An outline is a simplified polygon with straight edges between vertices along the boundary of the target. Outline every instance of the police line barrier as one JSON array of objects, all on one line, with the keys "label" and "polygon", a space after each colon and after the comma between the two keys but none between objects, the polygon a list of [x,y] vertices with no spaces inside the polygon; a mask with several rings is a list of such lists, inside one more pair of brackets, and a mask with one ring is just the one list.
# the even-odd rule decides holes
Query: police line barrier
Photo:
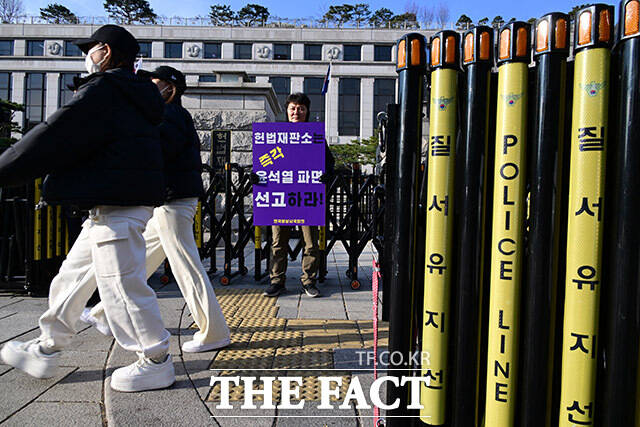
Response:
[{"label": "police line barrier", "polygon": [[[640,319],[638,259],[640,255],[640,228],[634,216],[640,207],[639,181],[640,151],[633,134],[640,117],[640,1],[625,0],[621,3],[617,40],[614,34],[614,8],[603,3],[583,7],[575,13],[573,49],[570,45],[571,18],[564,13],[549,13],[531,25],[517,21],[504,25],[494,35],[490,27],[477,27],[462,34],[460,50],[456,47],[457,33],[442,31],[428,41],[415,33],[398,40],[399,108],[393,168],[393,192],[387,187],[386,223],[383,252],[393,259],[387,272],[390,292],[390,351],[423,351],[419,366],[408,367],[422,375],[420,416],[406,406],[406,388],[388,392],[389,403],[400,397],[400,408],[387,411],[387,426],[409,425],[406,416],[412,416],[413,425],[497,426],[634,425],[640,417],[638,405],[638,358],[640,346]],[[417,235],[419,216],[419,166],[414,156],[421,144],[420,124],[414,118],[422,103],[422,76],[429,81],[430,125],[427,168],[426,235]],[[424,264],[415,267],[417,239],[424,239]],[[415,52],[428,52],[427,68]],[[414,275],[422,267],[424,286]],[[425,306],[415,308],[422,294]]]}]

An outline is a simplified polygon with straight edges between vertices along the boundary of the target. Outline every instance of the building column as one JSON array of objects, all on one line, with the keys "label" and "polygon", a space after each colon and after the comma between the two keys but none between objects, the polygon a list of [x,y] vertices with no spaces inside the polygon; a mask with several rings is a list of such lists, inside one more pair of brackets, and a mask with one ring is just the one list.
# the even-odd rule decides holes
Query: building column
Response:
[{"label": "building column", "polygon": [[46,73],[46,82],[45,113],[45,117],[48,118],[58,109],[59,93],[60,73]]},{"label": "building column", "polygon": [[304,79],[304,77],[291,77],[290,80],[290,92],[293,93],[299,92],[303,92],[304,84],[303,85]]},{"label": "building column", "polygon": [[14,42],[14,56],[26,56],[26,40],[24,39],[16,39]]},{"label": "building column", "polygon": [[160,41],[153,41],[152,43],[151,56],[153,58],[163,58],[164,56],[164,42]]},{"label": "building column", "polygon": [[360,108],[360,138],[370,138],[373,134],[373,107],[374,85],[374,78],[361,78],[361,85]]},{"label": "building column", "polygon": [[291,46],[291,59],[294,61],[300,61],[304,60],[304,44],[300,43],[293,43]]},{"label": "building column", "polygon": [[[24,100],[25,92],[25,82],[26,72],[12,72],[12,80],[11,84],[12,86],[11,101],[20,104],[24,105],[25,99]],[[24,122],[24,112],[15,111],[14,116],[14,121],[22,127]],[[15,134],[11,136],[13,136],[20,139],[20,134]]]},{"label": "building column", "polygon": [[370,44],[366,44],[362,46],[362,61],[365,62],[373,62],[374,60],[374,45]]},{"label": "building column", "polygon": [[333,76],[330,80],[328,90],[325,99],[325,130],[329,143],[338,143],[338,118],[339,110],[338,112],[339,98],[339,79]]},{"label": "building column", "polygon": [[234,44],[232,43],[224,43],[224,41],[221,45],[221,59],[234,59]]}]

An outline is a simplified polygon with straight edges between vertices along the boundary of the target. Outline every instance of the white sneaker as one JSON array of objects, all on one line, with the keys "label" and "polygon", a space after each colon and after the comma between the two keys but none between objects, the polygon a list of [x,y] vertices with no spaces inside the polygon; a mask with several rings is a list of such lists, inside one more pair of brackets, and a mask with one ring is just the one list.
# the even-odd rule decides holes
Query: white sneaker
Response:
[{"label": "white sneaker", "polygon": [[230,344],[230,337],[222,340],[211,343],[202,343],[198,341],[194,340],[189,341],[182,343],[182,351],[186,353],[196,353],[209,351],[226,347]]},{"label": "white sneaker", "polygon": [[56,352],[51,354],[47,354],[41,351],[39,338],[25,342],[11,341],[6,343],[0,352],[0,357],[4,363],[22,371],[36,378],[50,378],[56,375],[59,364],[60,352]]},{"label": "white sneaker", "polygon": [[95,317],[91,315],[91,309],[85,308],[82,313],[80,317],[81,321],[94,327],[102,334],[109,337],[113,337],[113,335],[108,324],[103,322],[99,320]]},{"label": "white sneaker", "polygon": [[136,392],[148,390],[161,389],[171,386],[175,381],[175,373],[171,355],[167,355],[166,361],[160,363],[156,363],[145,357],[141,357],[138,361],[130,365],[115,370],[111,377],[111,388],[117,391],[126,392]]}]

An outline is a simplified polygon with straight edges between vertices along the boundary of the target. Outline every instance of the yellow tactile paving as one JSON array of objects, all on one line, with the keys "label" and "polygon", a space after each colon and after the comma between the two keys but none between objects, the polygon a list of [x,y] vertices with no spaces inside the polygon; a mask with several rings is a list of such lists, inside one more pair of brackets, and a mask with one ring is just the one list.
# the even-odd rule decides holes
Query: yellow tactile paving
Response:
[{"label": "yellow tactile paving", "polygon": [[273,368],[300,369],[328,369],[333,368],[333,358],[331,350],[318,348],[278,348],[275,357],[273,364]]},{"label": "yellow tactile paving", "polygon": [[302,333],[295,331],[261,331],[253,333],[249,344],[249,348],[277,348],[302,347]]},{"label": "yellow tactile paving", "polygon": [[279,331],[283,331],[287,320],[276,318],[264,318],[257,317],[253,318],[244,318],[240,324],[237,329],[240,332]]},{"label": "yellow tactile paving", "polygon": [[260,349],[226,349],[219,351],[211,366],[211,369],[228,370],[245,370],[271,368],[273,357],[275,354],[275,348],[262,348]]},{"label": "yellow tactile paving", "polygon": [[[259,377],[270,376],[303,376],[303,385],[300,391],[300,397],[306,400],[319,400],[320,384],[317,376],[334,376],[342,378],[340,398],[344,396],[349,385],[351,376],[347,373],[333,371],[333,348],[356,348],[371,347],[373,343],[373,326],[371,321],[308,319],[288,319],[276,318],[278,308],[275,304],[276,299],[264,297],[259,289],[225,289],[215,290],[221,307],[231,331],[231,345],[217,353],[211,367],[217,376],[254,376],[258,379],[253,387],[263,389]],[[230,387],[230,401],[244,401],[244,384]],[[379,331],[379,345],[386,345],[388,341],[388,322],[380,322]],[[211,389],[207,400],[220,401],[220,384]],[[274,402],[279,402],[281,387],[280,381],[275,381],[273,389]],[[263,401],[262,397],[258,396],[255,401]]]}]

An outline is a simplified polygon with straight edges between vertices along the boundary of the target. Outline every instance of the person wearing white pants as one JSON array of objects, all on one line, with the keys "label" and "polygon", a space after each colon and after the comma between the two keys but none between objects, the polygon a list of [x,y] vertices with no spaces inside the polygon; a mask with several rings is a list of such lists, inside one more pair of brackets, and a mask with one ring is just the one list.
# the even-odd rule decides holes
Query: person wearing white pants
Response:
[{"label": "person wearing white pants", "polygon": [[[181,96],[186,88],[186,80],[181,72],[172,67],[160,66],[152,72],[141,70],[137,74],[153,79],[165,101],[163,121],[159,127],[163,143],[167,191],[165,204],[155,209],[144,233],[146,244],[146,260],[147,278],[153,274],[166,257],[198,329],[192,340],[182,343],[183,352],[202,352],[221,348],[230,344],[230,333],[208,276],[202,264],[193,233],[193,220],[196,212],[198,196],[204,193],[201,176],[200,142],[191,115],[180,105]],[[100,331],[109,334],[111,327],[108,314],[105,318],[102,304],[98,304],[91,311],[83,313],[82,320],[92,324]],[[78,286],[94,287],[92,274],[88,274],[81,279],[86,284]]]},{"label": "person wearing white pants", "polygon": [[[156,295],[146,282],[144,229],[153,212],[153,207],[161,204],[165,196],[163,148],[159,128],[165,107],[156,86],[131,72],[140,46],[131,33],[117,25],[104,25],[87,38],[75,42],[86,55],[85,63],[90,76],[78,80],[76,92],[72,100],[30,131],[18,142],[5,150],[0,157],[0,187],[30,183],[36,178],[45,175],[42,192],[45,203],[68,204],[89,209],[90,216],[51,285],[48,310],[41,318],[41,337],[27,342],[11,341],[2,346],[0,357],[5,363],[38,378],[50,378],[57,374],[61,350],[69,343],[82,310],[96,285],[104,305],[105,313],[117,342],[125,349],[139,354],[138,362],[114,371],[111,377],[111,387],[116,390],[130,392],[168,387],[175,382],[174,366],[168,351],[170,334],[163,326]],[[95,286],[83,286],[83,280],[94,266]]]},{"label": "person wearing white pants", "polygon": [[[192,340],[183,343],[182,348],[183,352],[201,352],[220,348],[230,344],[230,332],[223,315],[208,276],[201,261],[193,233],[193,220],[197,207],[197,198],[184,198],[167,202],[162,206],[155,209],[143,235],[146,245],[146,266],[147,276],[152,275],[167,257],[186,303],[199,330],[195,333]],[[105,315],[104,304],[100,303],[83,316],[83,320],[93,324],[103,333],[109,333],[111,328]],[[89,281],[94,281],[90,272],[84,277]]]}]

